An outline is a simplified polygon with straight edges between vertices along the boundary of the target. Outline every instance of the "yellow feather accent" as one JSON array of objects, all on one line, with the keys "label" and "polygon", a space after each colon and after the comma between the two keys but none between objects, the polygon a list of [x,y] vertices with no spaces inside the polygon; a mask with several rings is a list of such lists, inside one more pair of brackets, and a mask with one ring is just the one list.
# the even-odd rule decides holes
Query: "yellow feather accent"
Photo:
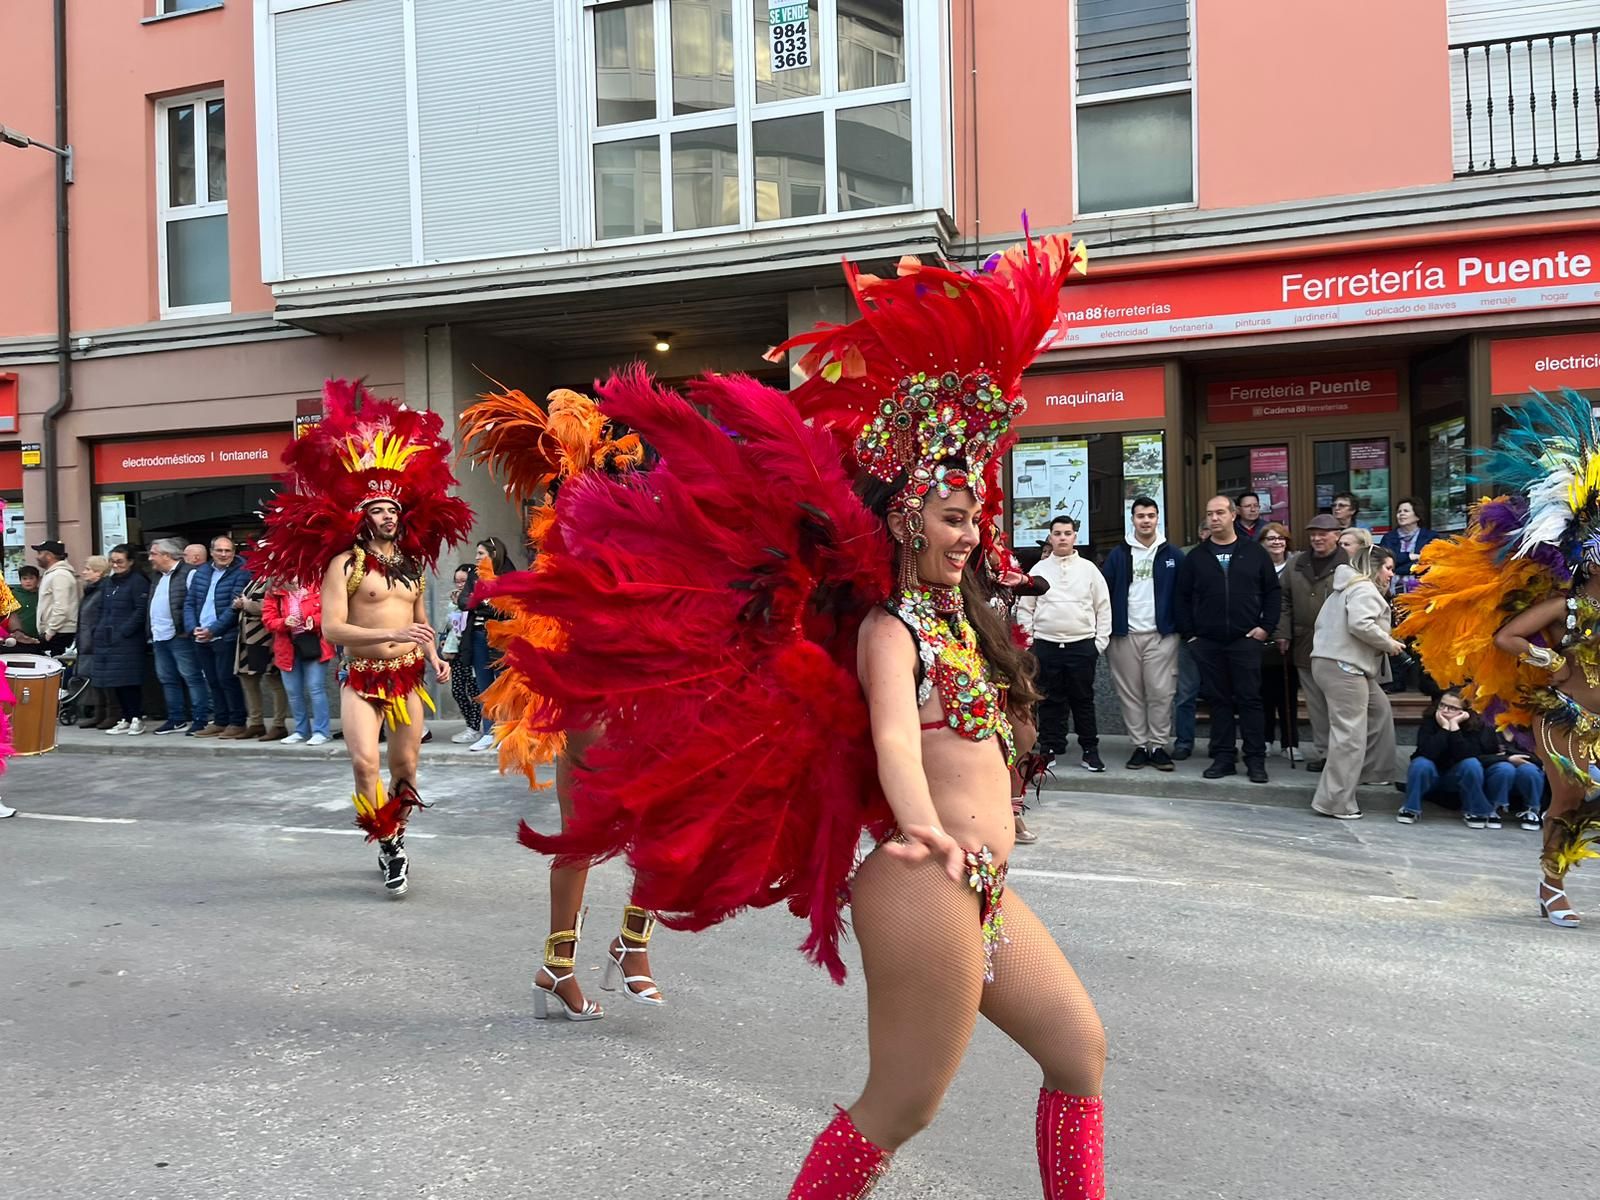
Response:
[{"label": "yellow feather accent", "polygon": [[821,374],[826,381],[832,383],[837,383],[842,376],[844,366],[838,361],[832,361],[822,367]]},{"label": "yellow feather accent", "polygon": [[369,800],[362,794],[358,792],[353,794],[353,802],[359,816],[369,819],[373,819],[386,802],[385,794],[382,780],[378,779],[376,787],[376,795],[374,800]]},{"label": "yellow feather accent", "polygon": [[1088,268],[1089,252],[1085,242],[1080,239],[1073,251],[1073,270],[1082,275],[1086,275]]}]

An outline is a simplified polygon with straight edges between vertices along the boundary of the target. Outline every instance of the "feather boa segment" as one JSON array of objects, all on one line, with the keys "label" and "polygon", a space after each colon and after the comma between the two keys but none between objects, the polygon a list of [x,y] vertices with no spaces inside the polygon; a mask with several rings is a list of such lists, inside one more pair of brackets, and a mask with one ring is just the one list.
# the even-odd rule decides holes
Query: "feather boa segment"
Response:
[{"label": "feather boa segment", "polygon": [[892,820],[877,782],[865,705],[855,675],[855,635],[866,612],[889,595],[892,554],[883,524],[860,504],[832,437],[807,425],[784,395],[741,375],[702,380],[685,397],[656,387],[639,367],[610,380],[600,391],[606,415],[640,431],[662,460],[654,470],[616,475],[586,470],[567,482],[536,570],[500,580],[496,596],[512,595],[559,632],[550,640],[514,640],[506,649],[507,674],[520,678],[537,701],[530,725],[545,734],[604,727],[576,782],[572,819],[563,835],[547,837],[522,827],[523,844],[571,864],[625,855],[638,874],[634,901],[678,929],[702,930],[748,908],[783,902],[812,925],[803,950],[840,980],[845,972],[837,950],[848,881],[863,828],[887,832]]},{"label": "feather boa segment", "polygon": [[363,520],[362,503],[392,497],[402,507],[398,552],[423,568],[433,569],[444,546],[459,543],[469,534],[474,515],[466,502],[448,493],[457,482],[450,468],[451,450],[437,413],[416,410],[372,396],[360,383],[331,379],[324,384],[324,418],[309,434],[292,442],[282,456],[287,469],[278,479],[279,490],[264,514],[268,531],[257,546],[259,571],[273,578],[316,586],[333,558],[354,546]]}]

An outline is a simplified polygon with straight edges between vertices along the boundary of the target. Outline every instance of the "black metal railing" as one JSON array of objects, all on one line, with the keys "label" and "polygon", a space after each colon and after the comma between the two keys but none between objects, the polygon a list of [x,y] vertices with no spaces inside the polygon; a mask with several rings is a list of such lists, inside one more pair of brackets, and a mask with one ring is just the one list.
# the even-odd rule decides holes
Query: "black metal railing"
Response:
[{"label": "black metal railing", "polygon": [[1452,103],[1455,113],[1455,173],[1459,176],[1600,162],[1600,27],[1451,45]]}]

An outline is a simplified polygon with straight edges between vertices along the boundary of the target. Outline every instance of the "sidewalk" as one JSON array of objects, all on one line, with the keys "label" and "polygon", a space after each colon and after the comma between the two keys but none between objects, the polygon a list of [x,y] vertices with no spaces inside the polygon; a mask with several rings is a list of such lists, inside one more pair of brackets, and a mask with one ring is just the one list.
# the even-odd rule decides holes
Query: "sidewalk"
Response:
[{"label": "sidewalk", "polygon": [[[1269,784],[1249,784],[1241,763],[1239,775],[1218,780],[1203,780],[1202,773],[1209,764],[1202,737],[1198,753],[1167,774],[1149,767],[1129,771],[1124,765],[1132,750],[1127,737],[1107,735],[1100,738],[1100,751],[1108,769],[1102,774],[1083,770],[1075,743],[1059,757],[1042,791],[1058,796],[1080,793],[1253,803],[1298,809],[1308,806],[1318,777],[1280,756],[1268,757]],[[315,748],[249,741],[222,741],[173,735],[109,736],[101,731],[61,728],[58,732],[57,752],[68,755],[187,759],[308,760],[335,761],[347,758],[342,740]],[[491,751],[471,753],[466,745],[452,744],[450,737],[465,728],[460,721],[442,720],[428,724],[435,737],[425,748],[426,762],[456,766],[479,766],[492,772],[498,768],[498,755]],[[1398,807],[1398,795],[1392,788],[1364,787],[1358,795],[1363,806],[1379,810]],[[1409,756],[1409,747],[1401,747],[1402,759]]]}]

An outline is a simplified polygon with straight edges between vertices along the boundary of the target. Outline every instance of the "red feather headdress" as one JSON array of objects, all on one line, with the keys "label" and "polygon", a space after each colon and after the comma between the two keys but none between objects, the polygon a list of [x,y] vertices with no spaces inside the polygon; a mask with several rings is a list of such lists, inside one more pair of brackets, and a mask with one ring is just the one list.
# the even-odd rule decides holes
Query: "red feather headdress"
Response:
[{"label": "red feather headdress", "polygon": [[862,316],[847,325],[824,325],[790,339],[768,354],[774,361],[793,348],[809,347],[798,367],[807,378],[790,393],[801,414],[853,441],[855,460],[862,469],[887,482],[908,478],[891,507],[906,514],[914,549],[920,549],[920,510],[930,489],[947,497],[951,491],[970,487],[981,502],[980,522],[985,555],[995,563],[999,542],[995,528],[1003,498],[999,478],[1002,455],[1016,439],[1011,427],[1025,409],[1019,382],[1060,313],[1059,292],[1071,273],[1087,271],[1087,250],[1059,235],[1025,242],[996,257],[980,272],[925,265],[912,257],[902,259],[895,279],[866,276],[846,263],[846,279]]},{"label": "red feather headdress", "polygon": [[474,517],[466,501],[448,494],[457,481],[451,470],[451,445],[443,436],[440,415],[372,396],[360,383],[333,379],[324,384],[324,417],[314,430],[291,444],[282,457],[288,469],[278,479],[280,489],[265,513],[267,532],[258,545],[260,570],[273,578],[311,584],[319,581],[331,560],[356,544],[367,506],[380,501],[393,502],[402,510],[397,550],[419,568],[433,569],[445,544],[453,545],[467,538]]}]

